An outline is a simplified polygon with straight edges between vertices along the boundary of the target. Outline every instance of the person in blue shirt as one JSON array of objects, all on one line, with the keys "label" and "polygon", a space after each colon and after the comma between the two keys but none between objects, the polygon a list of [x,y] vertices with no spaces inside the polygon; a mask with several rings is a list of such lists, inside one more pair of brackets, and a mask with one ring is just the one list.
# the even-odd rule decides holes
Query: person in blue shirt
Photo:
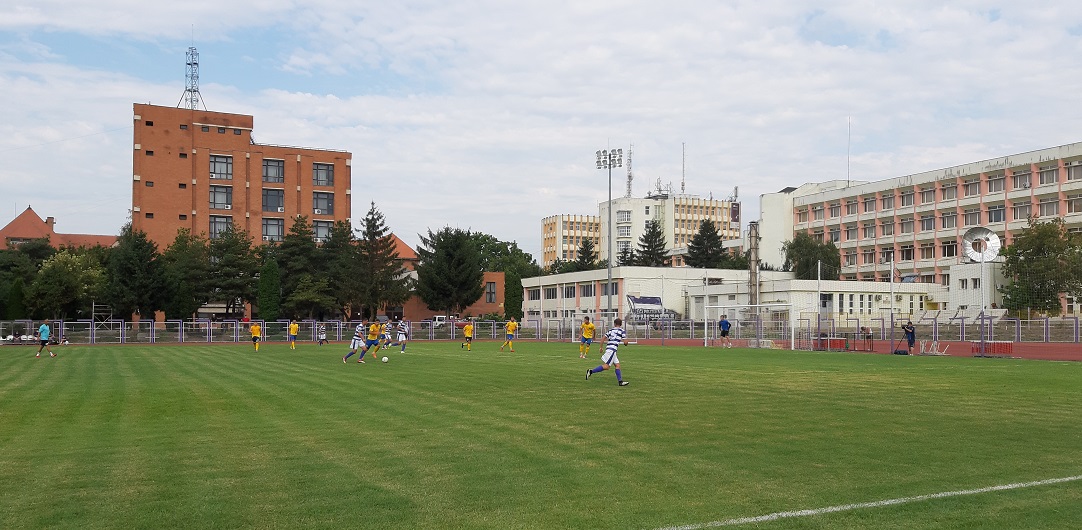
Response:
[{"label": "person in blue shirt", "polygon": [[727,320],[726,315],[722,315],[721,319],[719,323],[719,334],[721,338],[723,347],[731,348],[732,344],[731,340],[729,336],[731,327],[731,322]]},{"label": "person in blue shirt", "polygon": [[47,349],[51,357],[56,357],[56,354],[51,350],[50,341],[51,332],[49,324],[50,324],[50,320],[46,319],[41,325],[38,330],[38,333],[40,344],[36,357],[40,357],[42,349]]},{"label": "person in blue shirt", "polygon": [[591,375],[608,369],[610,365],[615,367],[615,373],[617,380],[618,386],[627,386],[630,382],[622,380],[622,376],[617,351],[620,345],[626,345],[627,332],[622,328],[622,321],[619,317],[613,320],[614,327],[605,334],[605,351],[602,355],[602,364],[592,369],[588,369],[586,375],[586,379],[589,380]]},{"label": "person in blue shirt", "polygon": [[915,328],[911,321],[907,321],[907,323],[902,327],[906,341],[908,345],[908,350],[911,355],[915,341]]}]

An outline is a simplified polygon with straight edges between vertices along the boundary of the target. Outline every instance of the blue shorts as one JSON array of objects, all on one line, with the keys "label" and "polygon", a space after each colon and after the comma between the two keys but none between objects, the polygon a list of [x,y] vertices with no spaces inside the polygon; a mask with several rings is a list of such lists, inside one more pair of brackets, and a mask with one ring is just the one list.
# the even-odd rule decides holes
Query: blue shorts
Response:
[{"label": "blue shorts", "polygon": [[513,340],[514,338],[514,334],[507,334],[506,336],[506,340],[509,341]]},{"label": "blue shorts", "polygon": [[581,343],[588,346],[592,345],[594,339],[590,338],[582,337],[581,339]]},{"label": "blue shorts", "polygon": [[297,337],[296,335],[288,335],[288,340],[291,341],[296,341]]},{"label": "blue shorts", "polygon": [[376,339],[367,339],[365,342],[365,349],[367,349],[373,346],[379,345],[380,341],[378,338]]}]

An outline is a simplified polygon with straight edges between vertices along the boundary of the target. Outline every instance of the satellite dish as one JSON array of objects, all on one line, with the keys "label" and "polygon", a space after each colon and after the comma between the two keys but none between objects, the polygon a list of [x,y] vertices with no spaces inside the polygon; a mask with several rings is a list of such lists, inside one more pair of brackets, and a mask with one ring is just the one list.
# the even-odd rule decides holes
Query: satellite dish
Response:
[{"label": "satellite dish", "polygon": [[970,229],[963,235],[962,242],[963,251],[966,256],[973,261],[980,262],[988,262],[994,260],[998,255],[1001,248],[1001,241],[998,235],[990,229],[982,227],[975,227]]}]

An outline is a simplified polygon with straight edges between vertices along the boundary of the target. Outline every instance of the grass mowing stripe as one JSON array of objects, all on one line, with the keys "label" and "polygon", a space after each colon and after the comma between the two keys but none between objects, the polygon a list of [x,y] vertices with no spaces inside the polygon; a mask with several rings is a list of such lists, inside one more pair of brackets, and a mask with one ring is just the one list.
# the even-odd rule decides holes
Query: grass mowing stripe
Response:
[{"label": "grass mowing stripe", "polygon": [[774,521],[789,518],[814,516],[839,512],[896,505],[922,501],[1003,491],[1035,487],[1082,480],[1082,475],[1071,476],[1020,483],[1016,483],[964,490],[953,491],[876,501],[833,506],[821,508],[779,512],[762,516],[744,517],[705,523],[666,527],[658,530],[698,530],[704,528],[731,526]]}]

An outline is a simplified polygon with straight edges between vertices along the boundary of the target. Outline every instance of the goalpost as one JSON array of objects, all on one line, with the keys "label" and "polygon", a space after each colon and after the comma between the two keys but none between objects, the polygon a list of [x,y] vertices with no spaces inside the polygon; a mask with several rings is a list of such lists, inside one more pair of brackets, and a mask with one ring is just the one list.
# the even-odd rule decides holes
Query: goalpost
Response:
[{"label": "goalpost", "polygon": [[[791,310],[792,303],[767,303],[763,304],[745,304],[711,305],[705,306],[706,312],[703,321],[704,347],[710,345],[711,337],[709,332],[712,321],[716,331],[715,338],[721,334],[717,323],[723,314],[731,322],[730,339],[746,342],[747,347],[756,348],[786,348],[785,344],[788,343],[788,349],[795,349],[796,320]],[[710,310],[714,310],[712,315]]]}]

